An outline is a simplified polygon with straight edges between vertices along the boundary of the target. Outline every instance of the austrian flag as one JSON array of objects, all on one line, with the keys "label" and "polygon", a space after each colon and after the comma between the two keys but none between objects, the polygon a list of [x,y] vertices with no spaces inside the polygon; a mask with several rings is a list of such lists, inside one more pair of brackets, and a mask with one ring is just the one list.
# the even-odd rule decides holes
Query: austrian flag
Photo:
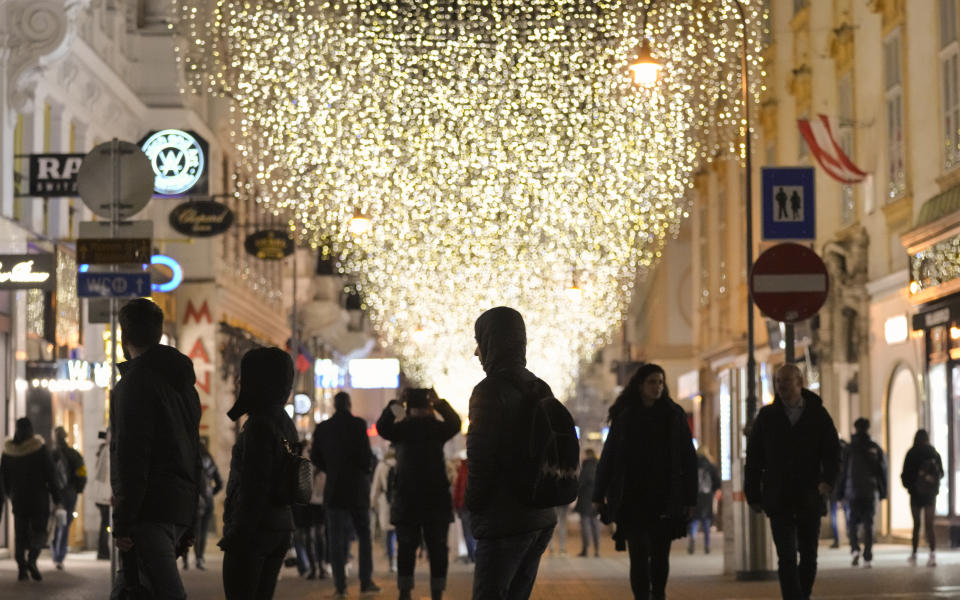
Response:
[{"label": "austrian flag", "polygon": [[830,125],[828,117],[822,114],[818,114],[815,120],[799,119],[798,126],[802,136],[819,164],[831,177],[840,182],[846,184],[860,183],[866,178],[867,174],[856,166],[844,152],[834,137]]}]

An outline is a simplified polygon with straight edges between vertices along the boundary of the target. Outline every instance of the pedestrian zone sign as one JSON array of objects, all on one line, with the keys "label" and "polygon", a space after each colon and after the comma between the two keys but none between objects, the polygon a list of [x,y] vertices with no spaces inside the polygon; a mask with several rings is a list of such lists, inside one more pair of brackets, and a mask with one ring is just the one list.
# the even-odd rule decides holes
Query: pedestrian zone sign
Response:
[{"label": "pedestrian zone sign", "polygon": [[762,240],[814,240],[815,234],[814,167],[773,167],[762,169],[762,203],[763,225]]}]

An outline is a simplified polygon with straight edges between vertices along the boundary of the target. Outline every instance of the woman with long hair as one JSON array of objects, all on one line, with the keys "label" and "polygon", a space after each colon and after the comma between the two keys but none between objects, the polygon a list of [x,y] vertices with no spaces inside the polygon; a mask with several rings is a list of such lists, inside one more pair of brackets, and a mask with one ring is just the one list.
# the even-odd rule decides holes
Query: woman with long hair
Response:
[{"label": "woman with long hair", "polygon": [[924,429],[920,429],[916,432],[913,445],[905,456],[901,477],[901,482],[909,493],[913,520],[912,543],[912,552],[908,560],[912,564],[916,564],[920,529],[923,524],[930,551],[927,566],[936,566],[935,549],[936,544],[934,522],[936,498],[939,492],[940,481],[944,474],[941,457],[930,442],[928,432]]},{"label": "woman with long hair", "polygon": [[649,362],[636,372],[609,411],[610,430],[599,461],[593,497],[604,521],[616,523],[615,539],[617,550],[629,550],[631,587],[636,600],[663,600],[669,571],[669,551],[672,540],[684,536],[697,503],[697,460],[685,412],[669,396],[664,369]]}]

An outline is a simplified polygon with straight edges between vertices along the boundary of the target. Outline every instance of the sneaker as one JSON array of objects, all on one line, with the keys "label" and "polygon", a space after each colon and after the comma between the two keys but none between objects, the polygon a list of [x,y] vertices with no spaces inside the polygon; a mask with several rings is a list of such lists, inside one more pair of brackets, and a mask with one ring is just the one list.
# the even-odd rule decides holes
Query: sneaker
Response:
[{"label": "sneaker", "polygon": [[64,568],[64,566],[62,562],[56,562],[55,564],[55,568],[58,570],[63,570]]},{"label": "sneaker", "polygon": [[872,568],[871,560],[865,560],[864,563],[864,568],[868,568],[866,569]]},{"label": "sneaker", "polygon": [[205,560],[202,558],[197,558],[196,561],[196,568],[199,570],[205,570]]},{"label": "sneaker", "polygon": [[839,543],[838,541],[834,541],[828,548],[835,549],[839,548]]},{"label": "sneaker", "polygon": [[910,554],[907,560],[908,564],[912,565],[916,565],[917,561],[917,557],[915,552]]},{"label": "sneaker", "polygon": [[337,591],[335,590],[327,597],[336,600],[347,600],[349,595],[344,591]]},{"label": "sneaker", "polygon": [[859,565],[860,557],[860,551],[856,551],[852,553],[853,558],[852,559],[851,565],[853,566],[857,566]]},{"label": "sneaker", "polygon": [[361,585],[360,589],[361,595],[371,595],[381,593],[381,589],[375,582],[371,581]]},{"label": "sneaker", "polygon": [[935,552],[931,551],[928,558],[927,565],[929,567],[933,567],[937,566],[936,558],[935,556]]}]

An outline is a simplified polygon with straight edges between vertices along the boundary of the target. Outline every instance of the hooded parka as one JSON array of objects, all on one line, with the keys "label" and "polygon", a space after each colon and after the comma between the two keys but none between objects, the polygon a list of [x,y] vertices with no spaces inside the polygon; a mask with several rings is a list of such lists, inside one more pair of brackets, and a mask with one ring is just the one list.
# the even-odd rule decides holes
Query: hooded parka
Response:
[{"label": "hooded parka", "polygon": [[838,435],[831,418],[819,396],[804,388],[802,392],[804,406],[798,421],[793,426],[789,421],[783,401],[779,396],[758,412],[748,439],[745,472],[745,492],[749,505],[761,505],[767,515],[794,513],[810,515],[826,515],[826,499],[820,496],[818,488],[819,483],[825,483],[832,487],[837,480],[840,466],[840,451]]},{"label": "hooded parka", "polygon": [[196,519],[200,485],[199,425],[201,413],[199,398],[195,388],[196,377],[191,359],[170,346],[156,344],[139,356],[117,365],[122,377],[116,386],[111,404],[110,476],[115,501],[113,533],[116,537],[128,536],[132,525],[137,522],[167,523],[192,527]]},{"label": "hooded parka", "polygon": [[[33,435],[19,442],[12,438],[5,441],[0,466],[0,487],[10,499],[14,515],[43,516],[49,514],[50,498],[56,504],[61,503],[61,492],[55,478],[53,460],[43,438],[39,435]],[[0,506],[2,506],[2,496],[0,496]]]},{"label": "hooded parka", "polygon": [[552,394],[548,385],[525,368],[526,333],[521,315],[511,308],[499,307],[487,311],[479,317],[475,325],[475,335],[483,368],[487,376],[473,389],[469,405],[470,424],[467,436],[467,454],[468,476],[464,502],[471,514],[471,522],[474,536],[479,539],[509,537],[543,529],[556,525],[556,512],[551,508],[533,508],[522,503],[517,499],[512,482],[517,478],[514,444],[528,427],[522,421],[525,405]]}]

